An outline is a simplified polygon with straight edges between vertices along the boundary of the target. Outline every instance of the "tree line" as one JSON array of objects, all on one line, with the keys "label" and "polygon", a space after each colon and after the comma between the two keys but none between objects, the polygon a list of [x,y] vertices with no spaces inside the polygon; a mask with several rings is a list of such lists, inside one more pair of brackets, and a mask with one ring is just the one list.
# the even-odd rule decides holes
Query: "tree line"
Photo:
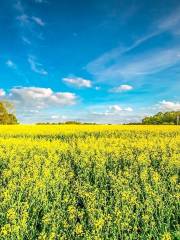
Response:
[{"label": "tree line", "polygon": [[169,112],[164,112],[166,113],[160,112],[152,116],[146,117],[142,120],[142,124],[148,125],[152,124],[153,125],[179,125],[180,123],[180,111],[173,111]]}]

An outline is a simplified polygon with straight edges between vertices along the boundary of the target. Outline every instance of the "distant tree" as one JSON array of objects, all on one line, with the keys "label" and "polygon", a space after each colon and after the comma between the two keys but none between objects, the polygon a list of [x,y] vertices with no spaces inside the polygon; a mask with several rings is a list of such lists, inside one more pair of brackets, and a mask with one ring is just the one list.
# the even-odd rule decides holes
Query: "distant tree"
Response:
[{"label": "distant tree", "polygon": [[16,117],[13,113],[10,112],[13,108],[12,104],[8,103],[10,102],[1,101],[0,104],[0,124],[5,125],[18,124],[18,121]]},{"label": "distant tree", "polygon": [[142,120],[142,124],[151,125],[149,124],[155,125],[153,124],[158,125],[162,124],[167,125],[174,125],[178,123],[178,120],[180,115],[180,111],[172,111],[170,112],[166,112],[164,113],[160,112],[156,114],[153,116],[146,117]]},{"label": "distant tree", "polygon": [[69,124],[72,125],[70,124],[74,125],[73,124],[77,125],[82,124],[80,122],[76,121],[67,121],[63,124]]}]

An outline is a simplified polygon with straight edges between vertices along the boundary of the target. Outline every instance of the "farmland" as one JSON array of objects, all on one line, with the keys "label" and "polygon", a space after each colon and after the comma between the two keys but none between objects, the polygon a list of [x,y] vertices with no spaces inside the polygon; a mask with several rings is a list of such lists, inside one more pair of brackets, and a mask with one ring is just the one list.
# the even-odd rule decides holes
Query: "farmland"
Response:
[{"label": "farmland", "polygon": [[30,126],[21,125],[17,126],[0,126],[0,239],[23,239],[54,240],[87,239],[98,240],[109,239],[146,240],[155,239],[168,240],[180,238],[180,231],[178,223],[179,213],[179,190],[178,175],[180,164],[180,128],[176,126],[108,126],[104,125],[86,126],[67,125],[57,126]]}]

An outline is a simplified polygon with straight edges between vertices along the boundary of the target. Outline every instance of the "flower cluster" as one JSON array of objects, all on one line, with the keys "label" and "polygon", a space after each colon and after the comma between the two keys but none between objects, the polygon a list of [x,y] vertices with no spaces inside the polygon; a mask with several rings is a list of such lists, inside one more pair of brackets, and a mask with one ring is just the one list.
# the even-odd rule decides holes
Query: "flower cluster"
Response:
[{"label": "flower cluster", "polygon": [[179,238],[179,193],[180,188],[178,175],[180,166],[180,128],[176,126],[128,126],[82,125],[42,126],[0,126],[0,239],[4,240],[17,239],[67,240],[72,239],[104,240],[113,239],[131,239],[137,240],[149,239],[171,240]]}]

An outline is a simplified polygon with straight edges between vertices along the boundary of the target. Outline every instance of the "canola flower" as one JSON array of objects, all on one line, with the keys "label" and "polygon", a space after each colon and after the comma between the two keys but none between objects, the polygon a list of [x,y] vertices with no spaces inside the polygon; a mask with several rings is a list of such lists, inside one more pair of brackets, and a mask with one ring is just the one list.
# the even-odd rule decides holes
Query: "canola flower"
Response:
[{"label": "canola flower", "polygon": [[98,239],[149,240],[155,239],[166,240],[180,239],[179,212],[180,187],[179,182],[180,156],[180,128],[176,126],[108,126],[104,125],[96,126],[63,125],[59,126],[18,126],[0,126],[0,240],[21,239],[57,240],[84,239],[90,240]]}]

